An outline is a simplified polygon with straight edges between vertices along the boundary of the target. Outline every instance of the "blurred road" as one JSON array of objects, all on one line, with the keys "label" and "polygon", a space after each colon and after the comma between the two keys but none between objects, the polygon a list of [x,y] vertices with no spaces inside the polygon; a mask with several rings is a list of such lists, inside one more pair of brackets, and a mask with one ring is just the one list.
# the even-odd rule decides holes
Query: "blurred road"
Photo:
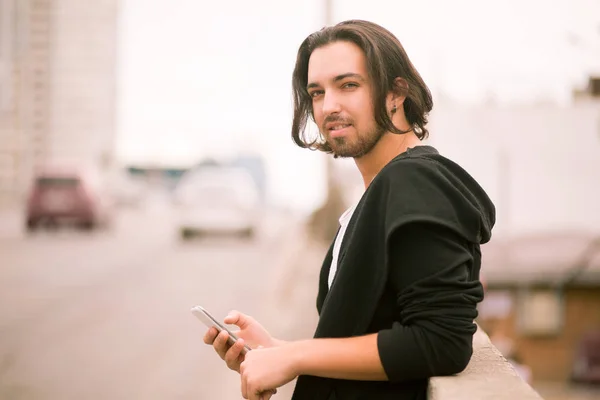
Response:
[{"label": "blurred road", "polygon": [[[4,212],[0,218],[0,399],[241,399],[237,374],[228,370],[212,350],[201,342],[206,327],[188,311],[194,305],[201,304],[221,318],[231,309],[238,308],[263,321],[276,333],[285,330],[273,314],[274,289],[271,285],[276,281],[298,222],[281,214],[268,215],[257,238],[250,241],[233,238],[210,238],[182,242],[178,239],[169,209],[151,208],[122,211],[115,227],[109,232],[79,232],[74,230],[44,231],[28,237],[22,233],[18,214]],[[281,324],[290,322],[282,318]]]}]

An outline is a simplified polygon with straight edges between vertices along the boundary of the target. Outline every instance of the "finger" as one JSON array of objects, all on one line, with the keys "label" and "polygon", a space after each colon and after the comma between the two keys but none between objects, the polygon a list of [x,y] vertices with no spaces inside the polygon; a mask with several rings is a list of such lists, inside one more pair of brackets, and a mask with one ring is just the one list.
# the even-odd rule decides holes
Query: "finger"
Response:
[{"label": "finger", "polygon": [[276,393],[273,391],[266,391],[262,393],[260,399],[267,400],[268,400]]},{"label": "finger", "polygon": [[246,380],[246,393],[248,397],[249,400],[256,400],[260,399],[260,398],[263,393],[263,391],[258,389],[256,384],[251,382],[247,379]]},{"label": "finger", "polygon": [[229,335],[226,331],[222,330],[217,336],[213,343],[213,346],[215,350],[219,355],[222,359],[224,359],[226,353],[230,346],[227,343],[228,337],[229,339]]},{"label": "finger", "polygon": [[218,331],[213,327],[212,327],[208,329],[203,338],[204,342],[207,344],[213,344],[213,343],[215,339],[218,334]]},{"label": "finger", "polygon": [[268,394],[268,398],[269,398],[274,395],[277,394],[277,389],[271,389],[261,392],[261,395],[264,396]]},{"label": "finger", "polygon": [[226,353],[224,359],[227,365],[230,369],[238,371],[240,362],[243,360],[243,357],[240,357],[242,351],[244,347],[244,339],[238,339],[229,349]]},{"label": "finger", "polygon": [[245,329],[253,320],[252,318],[238,311],[233,310],[225,317],[224,322],[225,324],[238,326],[241,329]]},{"label": "finger", "polygon": [[250,392],[249,399],[254,400],[260,400],[264,394],[266,392],[264,392],[260,390],[249,387],[248,390],[249,394]]},{"label": "finger", "polygon": [[249,384],[247,390],[248,399],[251,400],[255,400],[259,399],[259,394],[255,393]]}]

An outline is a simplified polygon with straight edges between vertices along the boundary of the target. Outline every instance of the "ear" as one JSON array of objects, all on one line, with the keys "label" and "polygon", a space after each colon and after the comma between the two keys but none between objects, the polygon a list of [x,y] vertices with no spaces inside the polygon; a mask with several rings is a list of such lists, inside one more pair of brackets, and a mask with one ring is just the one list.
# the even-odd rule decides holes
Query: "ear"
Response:
[{"label": "ear", "polygon": [[387,101],[390,106],[395,105],[399,108],[403,103],[408,93],[409,87],[407,81],[403,78],[398,77],[394,80],[392,89],[389,92],[387,96]]}]

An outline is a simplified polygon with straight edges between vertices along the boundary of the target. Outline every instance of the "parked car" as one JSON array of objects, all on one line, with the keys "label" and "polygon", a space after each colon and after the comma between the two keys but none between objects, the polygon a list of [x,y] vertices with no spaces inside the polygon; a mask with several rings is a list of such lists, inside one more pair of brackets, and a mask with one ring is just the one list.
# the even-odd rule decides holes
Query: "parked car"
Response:
[{"label": "parked car", "polygon": [[178,209],[178,227],[181,238],[186,239],[198,234],[213,233],[233,233],[250,239],[256,232],[260,219],[260,213],[261,209],[259,191],[252,177],[242,168],[222,167],[204,168],[187,172],[181,179],[174,191],[174,199]]},{"label": "parked car", "polygon": [[108,192],[104,189],[100,176],[87,170],[70,167],[44,167],[35,173],[27,201],[26,212],[26,227],[27,231],[33,231],[44,223],[58,224],[65,222],[74,222],[80,226],[89,229],[108,226],[112,218],[112,204]]}]

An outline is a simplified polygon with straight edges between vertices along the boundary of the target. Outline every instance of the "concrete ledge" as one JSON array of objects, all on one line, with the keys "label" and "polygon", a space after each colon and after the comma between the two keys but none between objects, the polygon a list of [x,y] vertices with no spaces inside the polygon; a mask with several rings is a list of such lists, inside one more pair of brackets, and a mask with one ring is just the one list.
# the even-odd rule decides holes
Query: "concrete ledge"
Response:
[{"label": "concrete ledge", "polygon": [[455,376],[445,377],[437,377],[430,379],[428,399],[433,400],[533,400],[542,400],[541,396],[519,376],[512,366],[492,344],[489,337],[479,328],[473,339],[474,352],[470,362],[465,371]]}]

